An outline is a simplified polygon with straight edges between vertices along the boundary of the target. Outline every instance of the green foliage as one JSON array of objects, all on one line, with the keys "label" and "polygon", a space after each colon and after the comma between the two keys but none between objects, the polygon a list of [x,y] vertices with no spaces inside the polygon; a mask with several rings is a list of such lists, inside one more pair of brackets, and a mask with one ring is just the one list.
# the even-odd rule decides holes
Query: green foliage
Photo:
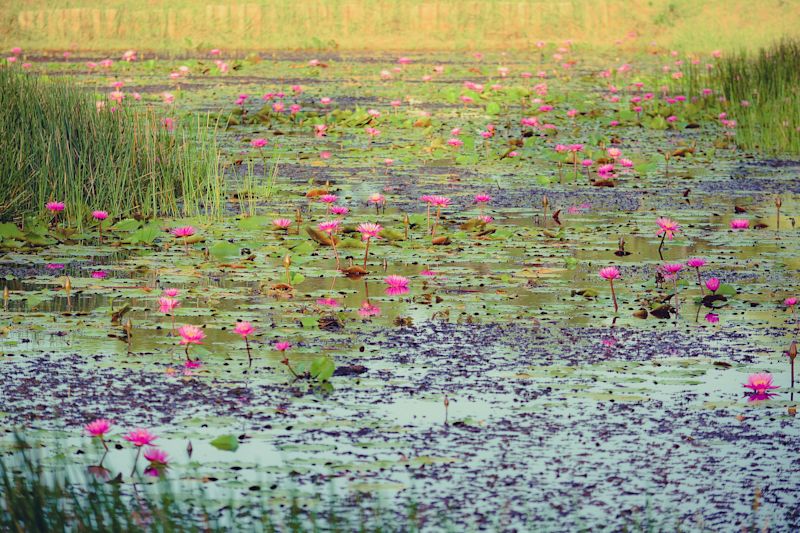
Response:
[{"label": "green foliage", "polygon": [[747,149],[755,149],[771,153],[800,153],[800,60],[800,40],[785,39],[767,48],[762,48],[756,55],[742,52],[737,55],[723,57],[714,73],[714,80],[727,100],[729,107],[728,116],[737,120],[736,135],[737,145]]},{"label": "green foliage", "polygon": [[311,365],[309,371],[312,378],[320,382],[324,382],[331,378],[335,369],[335,365],[332,359],[327,356],[322,356],[314,360]]},{"label": "green foliage", "polygon": [[214,214],[220,210],[221,188],[215,141],[201,121],[168,131],[153,111],[125,105],[114,111],[97,109],[92,96],[63,80],[56,81],[19,72],[12,68],[1,68],[0,73],[0,216],[7,221],[25,212],[43,211],[46,201],[57,200],[66,202],[65,218],[80,224],[95,209],[109,210],[114,217],[136,212],[148,216]]},{"label": "green foliage", "polygon": [[239,445],[237,438],[233,435],[221,435],[210,442],[211,445],[216,448],[221,450],[234,452],[238,449]]}]

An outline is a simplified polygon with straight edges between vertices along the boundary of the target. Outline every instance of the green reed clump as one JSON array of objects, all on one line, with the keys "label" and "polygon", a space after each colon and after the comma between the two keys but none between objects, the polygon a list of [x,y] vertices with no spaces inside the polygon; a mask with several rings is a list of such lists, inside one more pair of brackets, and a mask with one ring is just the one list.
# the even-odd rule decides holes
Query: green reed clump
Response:
[{"label": "green reed clump", "polygon": [[[335,495],[321,496],[313,503],[296,492],[274,497],[270,492],[254,492],[215,503],[202,487],[180,487],[165,479],[155,480],[111,478],[112,474],[99,475],[100,466],[90,467],[89,474],[81,467],[68,464],[64,458],[45,462],[42,455],[18,437],[16,451],[0,456],[0,531],[16,531],[29,533],[60,532],[197,532],[252,531],[256,532],[359,531],[366,533],[420,531],[416,505],[412,503],[389,512],[379,501],[369,497],[348,498]],[[436,524],[445,524],[444,519],[438,518]]]},{"label": "green reed clump", "polygon": [[176,216],[217,215],[221,208],[222,184],[213,125],[199,118],[180,125],[171,132],[164,126],[163,119],[152,108],[124,105],[111,112],[111,101],[99,110],[92,95],[64,81],[22,73],[12,67],[0,68],[0,219],[10,219],[24,213],[40,210],[49,199],[67,202],[67,219],[80,222],[94,209],[108,210],[114,216],[131,214]]},{"label": "green reed clump", "polygon": [[772,153],[800,153],[800,65],[800,40],[784,39],[754,54],[741,53],[721,58],[712,76],[718,88],[726,98],[729,117],[737,121],[736,140],[740,147]]}]

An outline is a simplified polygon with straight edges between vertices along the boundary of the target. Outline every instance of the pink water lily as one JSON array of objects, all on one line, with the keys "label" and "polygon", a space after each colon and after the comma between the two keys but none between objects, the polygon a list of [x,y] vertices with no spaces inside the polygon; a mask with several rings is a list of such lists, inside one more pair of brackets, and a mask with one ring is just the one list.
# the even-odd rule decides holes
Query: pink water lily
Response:
[{"label": "pink water lily", "polygon": [[365,250],[365,254],[363,263],[363,267],[366,271],[370,242],[372,238],[379,239],[380,237],[380,233],[383,229],[383,227],[376,223],[362,223],[356,229],[362,234],[362,240],[366,243]]},{"label": "pink water lily", "polygon": [[145,459],[152,463],[155,463],[159,465],[168,465],[169,459],[167,453],[160,449],[154,447],[150,447],[145,450],[144,455]]},{"label": "pink water lily", "polygon": [[189,356],[189,349],[190,345],[195,344],[200,345],[206,336],[204,331],[199,327],[192,325],[185,325],[178,329],[178,333],[181,337],[179,344],[185,346],[186,361],[191,360]]},{"label": "pink water lily", "polygon": [[620,278],[620,272],[616,267],[611,266],[600,269],[599,276],[609,281],[612,295],[612,299],[614,307],[615,313],[618,312],[618,305],[613,283],[614,280]]},{"label": "pink water lily", "polygon": [[124,435],[121,437],[135,445],[133,446],[140,447],[149,445],[158,438],[146,429],[137,428]]},{"label": "pink water lily", "polygon": [[238,322],[234,328],[234,332],[242,337],[245,342],[247,352],[248,356],[249,367],[252,366],[252,356],[250,347],[248,337],[253,335],[255,333],[256,329],[251,323],[246,321],[241,321],[243,322]]},{"label": "pink water lily", "polygon": [[770,390],[778,389],[780,387],[773,385],[773,376],[769,373],[757,373],[749,375],[748,380],[743,386],[750,389],[755,393],[766,393]]}]

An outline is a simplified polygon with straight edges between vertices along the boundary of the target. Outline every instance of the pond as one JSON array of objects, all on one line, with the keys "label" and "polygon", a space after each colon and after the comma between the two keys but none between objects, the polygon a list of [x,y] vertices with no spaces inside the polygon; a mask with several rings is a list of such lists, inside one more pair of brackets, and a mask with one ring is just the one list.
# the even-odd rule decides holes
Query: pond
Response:
[{"label": "pond", "polygon": [[[111,214],[103,238],[88,224],[42,246],[1,244],[0,282],[7,290],[0,322],[0,417],[7,451],[21,433],[53,469],[73,467],[132,486],[170,483],[188,492],[200,487],[214,510],[258,499],[272,507],[298,495],[308,506],[340,496],[345,514],[364,498],[402,516],[410,500],[422,529],[619,530],[656,517],[655,530],[791,529],[798,526],[800,432],[788,351],[800,328],[792,297],[798,293],[799,162],[739,151],[718,116],[724,104],[662,73],[663,57],[628,57],[635,68],[601,75],[626,59],[570,48],[559,61],[528,54],[421,54],[399,64],[395,56],[276,54],[257,62],[223,56],[227,73],[210,58],[149,59],[89,68],[103,57],[33,57],[31,71],[72,78],[105,102],[115,80],[123,83],[124,105],[151,106],[180,123],[202,114],[218,120],[226,189],[223,217],[141,220]],[[149,464],[122,435],[146,427],[169,458],[160,475],[140,477]],[[113,422],[102,443],[83,428],[98,417]],[[743,387],[757,373],[771,373],[775,389]],[[177,333],[186,324],[203,328],[199,345]],[[675,237],[661,240],[659,218],[677,221]],[[178,307],[162,313],[160,300],[172,288]],[[319,223],[337,219],[335,248]],[[611,285],[597,273],[611,265],[620,272]],[[233,329],[244,320],[256,329],[245,339]],[[181,238],[169,232],[190,225],[195,231]],[[630,110],[651,91],[643,112]],[[677,120],[660,124],[665,107]],[[371,238],[365,222],[383,226]],[[663,266],[682,264],[675,278]],[[697,269],[686,263],[691,257],[705,260]]]}]

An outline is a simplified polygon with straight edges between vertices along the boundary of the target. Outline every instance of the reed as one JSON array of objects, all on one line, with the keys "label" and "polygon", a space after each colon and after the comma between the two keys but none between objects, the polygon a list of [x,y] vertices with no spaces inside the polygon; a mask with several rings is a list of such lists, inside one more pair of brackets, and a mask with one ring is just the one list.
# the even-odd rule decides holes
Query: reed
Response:
[{"label": "reed", "polygon": [[720,61],[712,76],[715,83],[726,99],[728,116],[737,120],[736,140],[739,147],[771,153],[781,153],[796,154],[800,153],[800,68],[800,40],[786,38],[753,54],[744,52],[725,57]]},{"label": "reed", "polygon": [[65,81],[18,72],[14,67],[0,69],[0,219],[9,220],[21,214],[41,210],[48,200],[64,201],[67,206],[67,220],[80,224],[95,209],[109,210],[113,215],[171,216],[220,215],[223,196],[214,124],[207,118],[189,118],[170,132],[163,124],[163,117],[150,107],[125,104],[112,111],[111,101],[99,110],[93,95]]},{"label": "reed", "polygon": [[[271,504],[268,497],[253,495],[240,496],[226,500],[211,500],[203,488],[180,487],[166,480],[134,479],[134,483],[109,481],[97,476],[102,467],[93,467],[95,476],[61,461],[45,465],[41,455],[22,441],[18,441],[16,452],[0,455],[0,531],[40,532],[63,531],[85,532],[104,531],[119,533],[150,531],[165,532],[187,532],[260,531],[267,532],[338,531],[419,531],[417,507],[413,502],[390,511],[374,498],[357,498],[353,500],[333,494],[315,496],[312,501],[292,489],[287,496],[276,496]],[[447,519],[439,518],[435,522],[444,525]]]}]

